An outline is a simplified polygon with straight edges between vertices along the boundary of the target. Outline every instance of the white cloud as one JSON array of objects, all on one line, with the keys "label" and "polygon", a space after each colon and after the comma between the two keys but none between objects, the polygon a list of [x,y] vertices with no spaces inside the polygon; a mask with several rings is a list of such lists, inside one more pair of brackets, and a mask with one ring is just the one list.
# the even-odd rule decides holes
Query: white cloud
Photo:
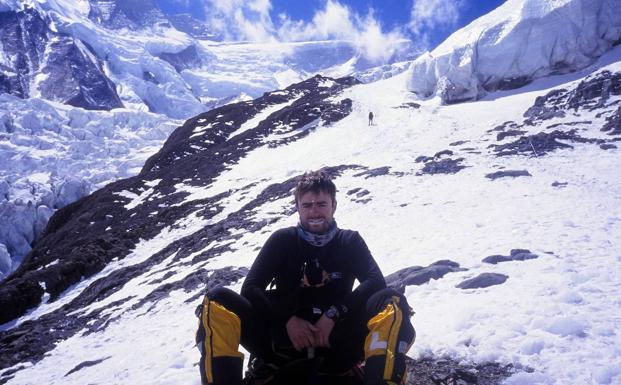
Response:
[{"label": "white cloud", "polygon": [[384,32],[380,23],[374,16],[372,8],[364,18],[354,12],[350,8],[336,0],[326,0],[323,8],[317,10],[310,21],[293,20],[286,14],[279,14],[277,20],[278,28],[270,16],[272,8],[271,0],[207,0],[205,10],[208,25],[227,39],[232,40],[267,41],[310,41],[336,39],[352,41],[359,53],[369,60],[376,62],[386,61],[397,50],[405,36],[397,29],[388,32]]},{"label": "white cloud", "polygon": [[346,6],[335,0],[327,0],[323,9],[318,10],[309,22],[293,21],[285,15],[279,15],[282,24],[278,31],[279,39],[285,41],[296,41],[340,39],[354,42],[357,51],[369,60],[376,62],[384,61],[393,55],[405,38],[403,34],[398,30],[383,32],[379,21],[374,17],[372,8],[364,18],[352,11]]},{"label": "white cloud", "polygon": [[428,32],[438,28],[456,26],[460,16],[460,12],[464,5],[464,0],[453,0],[449,1],[443,0],[415,0],[412,7],[409,25],[410,30],[417,36],[426,38]]},{"label": "white cloud", "polygon": [[271,0],[207,0],[205,7],[206,21],[211,28],[220,33],[228,40],[236,40],[269,41],[274,39],[274,26],[270,16],[270,11],[272,7]]},{"label": "white cloud", "polygon": [[373,17],[368,17],[364,24],[364,28],[356,34],[355,41],[358,51],[362,53],[372,62],[385,62],[400,48],[405,37],[400,32],[396,30],[386,33],[382,32],[380,24]]}]

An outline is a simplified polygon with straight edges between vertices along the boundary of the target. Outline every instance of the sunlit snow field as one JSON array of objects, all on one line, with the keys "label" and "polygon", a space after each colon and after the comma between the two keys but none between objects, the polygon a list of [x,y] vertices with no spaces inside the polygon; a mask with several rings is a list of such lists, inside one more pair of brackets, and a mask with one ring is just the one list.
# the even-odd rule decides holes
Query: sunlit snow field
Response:
[{"label": "sunlit snow field", "polygon": [[[421,109],[395,108],[416,99],[405,88],[406,73],[391,79],[348,89],[339,98],[350,97],[355,110],[345,119],[286,146],[256,149],[211,184],[187,197],[197,199],[257,183],[251,190],[259,192],[270,184],[283,181],[307,170],[353,163],[371,168],[390,166],[391,174],[367,179],[354,176],[359,172],[351,169],[336,179],[338,207],[335,217],[340,227],[359,230],[386,275],[405,267],[449,259],[468,269],[424,285],[407,287],[406,294],[416,313],[412,319],[418,338],[408,355],[414,357],[447,355],[462,361],[511,363],[523,371],[506,380],[508,384],[621,384],[621,280],[617,277],[621,267],[621,178],[619,149],[605,151],[594,145],[572,143],[574,149],[558,150],[543,157],[517,156],[497,158],[488,146],[496,141],[491,129],[508,120],[522,122],[522,113],[541,95],[553,88],[568,87],[598,65],[576,74],[542,80],[516,91],[493,94],[481,101],[441,107],[436,99],[421,101]],[[10,384],[200,384],[197,365],[200,354],[194,345],[196,303],[183,303],[198,292],[174,292],[151,308],[129,309],[154,288],[147,283],[172,271],[171,282],[192,272],[174,268],[184,261],[164,262],[133,280],[111,297],[80,311],[90,312],[116,299],[137,296],[115,311],[119,317],[102,332],[84,336],[77,335],[62,342],[41,361],[16,373]],[[192,267],[214,269],[229,266],[250,266],[259,248],[274,229],[295,224],[298,218],[281,214],[293,204],[289,197],[262,206],[256,218],[275,217],[280,219],[259,233],[243,233],[230,252]],[[99,276],[119,267],[145,260],[171,242],[206,226],[206,220],[190,217],[174,229],[170,228],[152,240],[144,240],[130,256],[107,267]],[[421,155],[430,156],[447,148],[456,152],[468,167],[453,175],[416,175],[422,165],[414,160]],[[504,284],[483,289],[461,290],[454,285],[486,271],[510,276]],[[514,248],[528,248],[540,258],[492,265],[480,262],[488,255],[509,253]],[[5,328],[43,314],[75,296],[98,276],[78,284],[55,304],[43,305]],[[484,175],[499,170],[528,170],[533,177],[489,179]],[[253,194],[233,194],[222,215],[238,210]],[[619,46],[600,61],[613,71],[621,71]],[[358,187],[369,190],[370,203],[356,203],[346,192]],[[594,120],[593,130],[579,133],[585,137],[604,138],[596,123],[603,120],[584,113],[579,120]],[[70,374],[83,361],[103,361]],[[375,112],[375,125],[367,126],[368,111]],[[463,147],[474,148],[480,155],[458,150]],[[460,146],[448,146],[456,141],[468,141]],[[540,132],[544,127],[536,126],[531,133]],[[567,185],[553,187],[552,182],[561,182]]]}]

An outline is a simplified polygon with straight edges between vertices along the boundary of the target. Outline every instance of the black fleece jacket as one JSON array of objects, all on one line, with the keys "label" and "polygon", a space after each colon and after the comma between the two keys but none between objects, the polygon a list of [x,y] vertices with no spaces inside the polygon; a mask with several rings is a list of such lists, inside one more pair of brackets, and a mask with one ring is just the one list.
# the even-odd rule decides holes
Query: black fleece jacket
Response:
[{"label": "black fleece jacket", "polygon": [[[276,231],[266,242],[253,264],[242,286],[241,294],[250,301],[253,307],[269,319],[285,322],[293,315],[305,308],[314,307],[325,309],[332,305],[344,305],[350,314],[362,310],[370,296],[374,293],[386,287],[385,279],[362,238],[357,231],[338,229],[333,239],[323,247],[312,246],[298,236],[296,227],[290,227]],[[354,291],[353,286],[356,279],[361,283]]]}]

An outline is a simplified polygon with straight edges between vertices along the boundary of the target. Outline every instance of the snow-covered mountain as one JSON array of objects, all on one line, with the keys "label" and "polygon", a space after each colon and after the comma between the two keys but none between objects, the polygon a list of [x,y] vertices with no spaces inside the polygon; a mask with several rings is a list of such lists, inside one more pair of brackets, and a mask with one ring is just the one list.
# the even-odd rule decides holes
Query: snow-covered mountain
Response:
[{"label": "snow-covered mountain", "polygon": [[422,97],[440,96],[445,104],[478,99],[492,91],[517,88],[525,85],[537,78],[576,71],[591,64],[601,55],[615,45],[621,43],[621,3],[617,0],[559,0],[551,1],[529,0],[508,0],[498,8],[456,32],[431,52],[421,55],[411,66],[409,89]]},{"label": "snow-covered mountain", "polygon": [[[417,100],[406,88],[406,74],[369,84],[359,84],[350,78],[339,80],[318,77],[255,100],[228,105],[190,119],[170,136],[163,148],[147,161],[139,176],[116,182],[58,211],[28,260],[1,287],[0,381],[10,384],[118,384],[123,383],[198,384],[197,353],[192,337],[197,323],[193,311],[205,288],[225,284],[237,288],[259,248],[273,230],[296,222],[291,192],[296,176],[309,169],[324,168],[336,176],[339,204],[336,217],[341,227],[359,229],[392,285],[403,289],[414,309],[418,340],[410,353],[415,359],[410,384],[428,384],[430,368],[443,367],[484,379],[492,372],[510,376],[506,384],[615,384],[621,380],[618,323],[621,318],[617,273],[621,266],[621,192],[618,143],[621,137],[621,46],[579,73],[541,79],[516,92],[499,92],[480,101],[449,106]],[[376,124],[368,127],[366,117],[370,109],[376,114]]]},{"label": "snow-covered mountain", "polygon": [[[417,339],[411,351],[410,385],[433,384],[432,376],[459,375],[463,384],[621,384],[621,336],[617,330],[621,317],[621,287],[617,279],[621,264],[621,172],[618,167],[621,136],[621,46],[617,46],[576,72],[538,77],[519,89],[494,91],[471,102],[444,106],[440,98],[421,99],[411,92],[411,73],[407,72],[382,80],[382,69],[367,74],[378,81],[364,84],[353,78],[314,77],[282,89],[200,113],[179,126],[159,149],[142,152],[144,163],[127,160],[134,176],[116,181],[56,211],[26,260],[0,287],[0,384],[200,384],[194,335],[197,323],[193,312],[205,290],[223,284],[237,289],[263,242],[275,229],[297,223],[291,192],[297,176],[310,169],[324,168],[334,176],[338,187],[336,219],[341,227],[359,230],[392,286],[403,290],[413,308]],[[132,110],[132,105],[110,111],[86,110],[37,98],[25,100],[9,95],[1,95],[8,111],[21,110],[16,120],[0,120],[7,128],[1,143],[16,147],[42,136],[53,147],[64,141],[87,161],[75,131],[97,140],[97,147],[113,151],[128,138],[155,146],[160,137],[150,133],[171,122],[165,115]],[[80,184],[61,185],[55,173],[40,173],[24,184],[48,179],[55,189],[35,189],[41,200],[81,193]],[[269,45],[208,43],[214,55],[250,60],[242,47],[263,49]],[[4,166],[22,158],[33,164],[49,155],[44,146],[26,157],[19,151],[1,161]],[[551,4],[560,8],[584,3],[522,1],[533,7]],[[90,164],[94,177],[107,178],[94,158]],[[36,135],[13,135],[29,123]],[[331,69],[337,74],[354,63],[336,64]],[[368,111],[375,112],[375,125],[367,126]],[[47,122],[60,122],[53,130]],[[514,56],[497,56],[511,62]]]},{"label": "snow-covered mountain", "polygon": [[206,26],[186,15],[164,15],[152,0],[115,1],[108,0],[74,1],[18,1],[0,0],[0,279],[19,265],[55,210],[113,181],[135,175],[145,161],[183,120],[227,103],[259,97],[266,91],[283,88],[318,73],[334,76],[357,75],[364,81],[376,80],[404,71],[407,67],[406,59],[414,57],[409,42],[386,63],[368,62],[350,42],[340,41],[285,43],[225,43],[204,38],[219,39]]}]

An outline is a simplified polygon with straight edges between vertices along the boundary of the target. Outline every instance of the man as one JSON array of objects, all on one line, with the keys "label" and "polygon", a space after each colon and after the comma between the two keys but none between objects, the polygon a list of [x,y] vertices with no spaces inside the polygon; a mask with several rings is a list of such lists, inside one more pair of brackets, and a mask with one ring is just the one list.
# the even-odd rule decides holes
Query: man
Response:
[{"label": "man", "polygon": [[[401,384],[405,382],[405,354],[415,339],[415,333],[409,319],[410,310],[405,298],[394,290],[386,288],[385,280],[361,236],[356,231],[339,229],[334,219],[336,207],[336,187],[327,174],[320,171],[304,174],[298,182],[294,195],[299,218],[298,226],[277,230],[266,242],[253,264],[242,286],[241,295],[223,287],[208,292],[198,313],[200,318],[197,342],[201,351],[200,369],[203,384],[226,385],[240,385],[242,381],[243,355],[237,351],[240,343],[251,353],[250,371],[246,379],[264,377],[262,383],[281,368],[303,359],[311,352],[320,358],[320,372],[342,375],[364,360],[364,385]],[[309,378],[302,378],[295,384],[303,384]],[[355,280],[360,284],[353,290]]]},{"label": "man", "polygon": [[373,121],[374,115],[372,111],[370,111],[368,115],[368,118],[369,124],[367,125],[371,126],[373,125]]}]

